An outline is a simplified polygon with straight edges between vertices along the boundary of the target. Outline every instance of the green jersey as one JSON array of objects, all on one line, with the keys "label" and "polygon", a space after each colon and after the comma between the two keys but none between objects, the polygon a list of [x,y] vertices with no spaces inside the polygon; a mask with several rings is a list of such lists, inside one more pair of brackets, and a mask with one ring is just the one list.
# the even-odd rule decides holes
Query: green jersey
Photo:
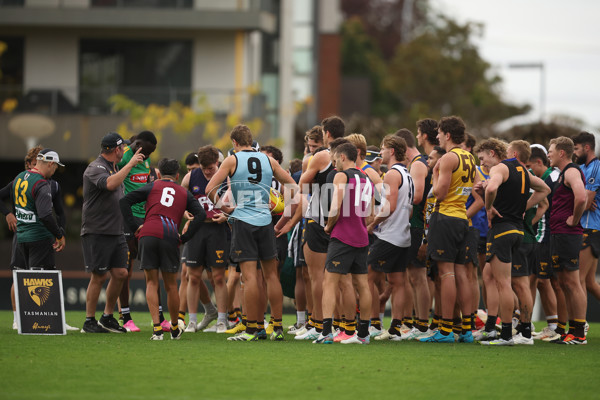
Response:
[{"label": "green jersey", "polygon": [[[150,163],[148,159],[146,159],[142,162],[137,164],[133,167],[124,181],[124,190],[125,194],[131,192],[144,186],[149,182],[150,170]],[[133,215],[140,218],[145,218],[145,201],[132,206]],[[130,161],[134,154],[130,147],[126,145],[124,154],[122,159],[118,166],[120,169]]]},{"label": "green jersey", "polygon": [[[40,220],[40,217],[45,217],[52,212],[52,199],[49,185],[43,176],[38,173],[31,171],[24,171],[17,176],[13,182],[13,190],[15,209],[15,214],[17,221],[17,240],[19,243],[32,242],[54,237],[52,233],[48,230]],[[42,208],[38,213],[38,207]]]}]

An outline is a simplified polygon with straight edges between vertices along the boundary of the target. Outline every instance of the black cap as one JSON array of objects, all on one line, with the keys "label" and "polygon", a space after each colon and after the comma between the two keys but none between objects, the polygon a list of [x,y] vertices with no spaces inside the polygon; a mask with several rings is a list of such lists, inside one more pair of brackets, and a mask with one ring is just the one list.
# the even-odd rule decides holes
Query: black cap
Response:
[{"label": "black cap", "polygon": [[109,148],[114,148],[122,144],[129,144],[129,141],[123,139],[119,134],[114,132],[110,132],[102,138],[101,147],[104,148],[111,149]]},{"label": "black cap", "polygon": [[367,150],[366,154],[365,161],[369,163],[373,162],[378,159],[382,159],[380,152],[372,150]]}]

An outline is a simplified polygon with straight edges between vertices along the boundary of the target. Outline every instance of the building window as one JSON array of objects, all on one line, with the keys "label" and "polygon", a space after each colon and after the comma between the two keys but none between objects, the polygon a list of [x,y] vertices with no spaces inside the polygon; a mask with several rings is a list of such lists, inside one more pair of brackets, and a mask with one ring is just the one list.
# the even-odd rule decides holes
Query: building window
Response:
[{"label": "building window", "polygon": [[104,111],[108,108],[107,99],[114,94],[123,94],[139,103],[146,105],[152,103],[167,105],[177,100],[189,105],[191,96],[191,40],[154,41],[81,39],[80,44],[80,101],[83,111]]},{"label": "building window", "polygon": [[18,104],[13,101],[22,98],[23,84],[24,58],[24,39],[21,37],[4,37],[0,36],[0,48],[5,49],[0,52],[0,105],[4,111],[11,111]]},{"label": "building window", "polygon": [[24,5],[24,0],[0,0],[0,7],[23,7]]}]

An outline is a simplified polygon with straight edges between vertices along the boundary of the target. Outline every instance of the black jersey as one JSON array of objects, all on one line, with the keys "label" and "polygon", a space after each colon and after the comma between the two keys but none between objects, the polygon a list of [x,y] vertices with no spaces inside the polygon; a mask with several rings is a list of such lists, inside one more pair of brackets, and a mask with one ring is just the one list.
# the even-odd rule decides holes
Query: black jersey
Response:
[{"label": "black jersey", "polygon": [[492,224],[503,222],[511,222],[522,228],[523,223],[523,215],[525,211],[527,202],[530,196],[530,183],[529,174],[526,168],[519,163],[515,158],[504,160],[501,162],[508,167],[509,173],[508,179],[499,186],[496,198],[493,205],[502,218],[497,216],[493,218]]},{"label": "black jersey", "polygon": [[327,167],[317,173],[311,186],[311,197],[306,217],[315,221],[324,227],[326,223],[325,219],[328,215],[327,198],[326,192],[327,188],[326,184],[329,173],[335,169],[330,162]]}]

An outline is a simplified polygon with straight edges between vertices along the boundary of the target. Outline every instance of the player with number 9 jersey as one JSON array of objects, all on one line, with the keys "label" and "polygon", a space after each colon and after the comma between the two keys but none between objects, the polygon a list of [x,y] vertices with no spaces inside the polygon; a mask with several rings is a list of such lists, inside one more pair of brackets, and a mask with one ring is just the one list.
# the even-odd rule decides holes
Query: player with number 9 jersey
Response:
[{"label": "player with number 9 jersey", "polygon": [[269,225],[272,221],[270,207],[270,192],[273,176],[273,171],[268,156],[262,153],[251,150],[243,150],[233,154],[237,161],[235,172],[231,175],[230,184],[231,190],[236,206],[231,217],[255,226],[264,226]]}]

